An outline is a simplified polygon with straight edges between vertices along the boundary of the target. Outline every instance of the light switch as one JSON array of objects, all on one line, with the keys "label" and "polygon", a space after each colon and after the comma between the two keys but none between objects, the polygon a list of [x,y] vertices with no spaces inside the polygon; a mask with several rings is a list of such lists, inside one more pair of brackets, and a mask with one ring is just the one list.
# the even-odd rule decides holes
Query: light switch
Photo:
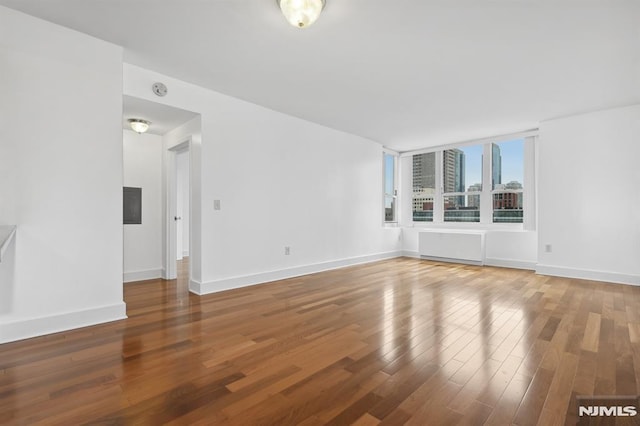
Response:
[{"label": "light switch", "polygon": [[221,210],[221,204],[220,200],[214,200],[214,210]]}]

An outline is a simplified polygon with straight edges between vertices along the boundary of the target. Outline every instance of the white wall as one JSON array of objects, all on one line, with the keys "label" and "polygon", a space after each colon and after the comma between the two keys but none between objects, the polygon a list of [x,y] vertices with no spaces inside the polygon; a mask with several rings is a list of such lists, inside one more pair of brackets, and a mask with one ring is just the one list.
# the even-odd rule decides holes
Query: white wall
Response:
[{"label": "white wall", "polygon": [[123,130],[123,142],[124,186],[142,188],[142,224],[124,225],[124,282],[162,277],[162,187],[161,183],[162,175],[162,158],[163,144],[161,136],[146,133],[138,134],[129,130]]},{"label": "white wall", "polygon": [[[270,280],[352,263],[396,255],[400,252],[399,228],[382,228],[382,147],[374,142],[286,115],[133,66],[124,64],[124,94],[161,102],[180,108],[200,113],[202,118],[202,137],[201,152],[191,152],[201,164],[201,242],[195,243],[202,255],[201,280],[192,279],[192,289],[197,292],[207,292]],[[154,81],[163,81],[169,87],[169,94],[163,98],[154,98],[148,89]],[[213,210],[215,198],[221,201],[221,211]],[[291,255],[284,256],[284,246],[291,246]]]},{"label": "white wall", "polygon": [[[640,105],[606,110],[543,122],[540,127],[538,196],[539,206],[539,259],[538,272],[549,274],[635,284],[640,284],[640,174],[639,160],[640,156]],[[545,251],[545,245],[551,245],[551,253]]]},{"label": "white wall", "polygon": [[0,6],[0,107],[0,156],[3,173],[12,179],[0,179],[0,223],[18,225],[15,243],[15,272],[9,282],[0,282],[0,298],[11,298],[0,314],[0,343],[125,317],[122,294],[122,48]]},{"label": "white wall", "polygon": [[485,246],[486,244],[486,254],[485,264],[489,265],[519,268],[534,270],[537,262],[537,239],[538,235],[536,231],[508,230],[491,230],[486,232]]}]

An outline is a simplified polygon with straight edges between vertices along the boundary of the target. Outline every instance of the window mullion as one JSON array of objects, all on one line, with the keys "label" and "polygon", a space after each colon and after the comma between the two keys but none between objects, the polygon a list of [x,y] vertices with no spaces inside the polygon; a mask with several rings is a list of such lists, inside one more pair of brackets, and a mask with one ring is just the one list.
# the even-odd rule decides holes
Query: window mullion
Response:
[{"label": "window mullion", "polygon": [[523,230],[535,230],[536,226],[535,191],[535,148],[536,136],[529,136],[524,139],[524,161],[523,170],[524,174],[523,179],[524,192],[523,193]]},{"label": "window mullion", "polygon": [[[382,211],[383,219],[383,223],[397,223],[397,187],[398,189],[397,182],[398,177],[397,168],[397,155],[383,150],[382,161],[383,165],[382,169],[383,173],[383,180],[382,178],[383,188],[382,192],[383,196],[383,207]],[[390,205],[387,204],[388,199],[391,200]],[[388,161],[389,158],[392,161]]]},{"label": "window mullion", "polygon": [[480,200],[480,223],[485,224],[492,223],[492,178],[492,166],[491,162],[492,154],[492,145],[490,142],[483,145],[482,170],[482,190]]},{"label": "window mullion", "polygon": [[444,219],[444,215],[443,210],[444,210],[443,193],[443,151],[437,151],[435,154],[435,190],[433,214],[433,223],[443,223]]}]

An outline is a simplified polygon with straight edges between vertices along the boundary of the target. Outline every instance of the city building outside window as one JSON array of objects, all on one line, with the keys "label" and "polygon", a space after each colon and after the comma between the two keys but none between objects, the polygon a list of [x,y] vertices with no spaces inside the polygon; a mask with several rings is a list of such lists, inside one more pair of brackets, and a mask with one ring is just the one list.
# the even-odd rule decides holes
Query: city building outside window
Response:
[{"label": "city building outside window", "polygon": [[480,193],[482,189],[482,177],[483,145],[472,145],[458,148],[444,150],[442,154],[443,162],[443,198],[444,222],[480,222]]},{"label": "city building outside window", "polygon": [[491,166],[492,174],[492,195],[493,223],[522,223],[523,219],[524,145],[524,139],[517,139],[515,140],[491,144],[492,154],[492,162]]},{"label": "city building outside window", "polygon": [[429,153],[419,154],[413,156],[413,169],[412,173],[413,177],[412,209],[413,221],[422,222],[433,222],[434,200],[436,192],[435,173],[435,153]]},{"label": "city building outside window", "polygon": [[529,229],[534,226],[533,193],[527,193],[526,181],[533,182],[534,138],[530,132],[524,136],[500,139],[496,141],[489,140],[450,146],[441,149],[413,154],[407,153],[402,156],[411,155],[412,173],[412,222],[430,222],[441,223],[459,222],[507,224],[523,224],[528,214]]}]

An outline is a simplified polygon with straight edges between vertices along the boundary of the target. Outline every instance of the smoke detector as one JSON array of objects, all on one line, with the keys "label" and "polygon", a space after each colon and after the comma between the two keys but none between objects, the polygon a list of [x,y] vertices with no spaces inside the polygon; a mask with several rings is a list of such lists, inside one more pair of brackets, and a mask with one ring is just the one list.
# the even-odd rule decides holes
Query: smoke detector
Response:
[{"label": "smoke detector", "polygon": [[168,91],[166,85],[160,82],[157,82],[152,85],[152,89],[153,91],[156,95],[161,97],[166,95]]}]

